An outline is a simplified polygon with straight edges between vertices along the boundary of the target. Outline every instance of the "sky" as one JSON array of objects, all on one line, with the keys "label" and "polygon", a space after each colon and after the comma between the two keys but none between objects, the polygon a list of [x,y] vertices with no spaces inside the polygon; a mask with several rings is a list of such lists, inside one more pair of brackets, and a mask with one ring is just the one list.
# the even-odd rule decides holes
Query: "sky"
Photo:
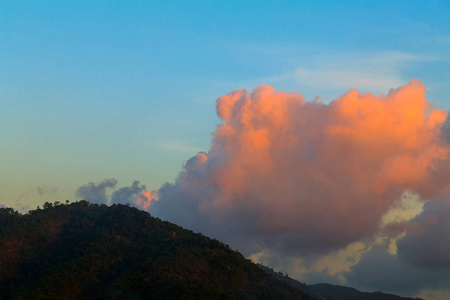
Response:
[{"label": "sky", "polygon": [[40,1],[0,1],[0,207],[7,206],[25,212],[47,202],[85,199],[98,203],[130,203],[164,219],[220,239],[251,258],[308,283],[325,282],[343,284],[369,291],[379,290],[429,299],[450,299],[449,217],[450,123],[445,122],[450,103],[450,4],[446,1]]}]

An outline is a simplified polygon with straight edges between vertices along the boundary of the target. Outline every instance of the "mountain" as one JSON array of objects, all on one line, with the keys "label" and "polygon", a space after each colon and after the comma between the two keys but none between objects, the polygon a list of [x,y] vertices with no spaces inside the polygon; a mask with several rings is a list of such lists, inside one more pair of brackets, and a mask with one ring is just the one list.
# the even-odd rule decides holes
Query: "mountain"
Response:
[{"label": "mountain", "polygon": [[362,292],[356,289],[348,287],[323,283],[319,284],[308,285],[297,281],[283,274],[276,272],[272,269],[262,265],[258,264],[259,267],[266,272],[279,280],[284,282],[294,288],[307,294],[322,300],[422,300],[424,299],[416,298],[402,297],[396,295],[379,292]]},{"label": "mountain", "polygon": [[81,201],[71,204],[45,203],[44,208],[31,211],[23,215],[9,208],[0,209],[0,299],[294,299],[309,300],[314,298],[274,278],[225,244],[153,217],[149,213],[124,205],[98,205]]}]

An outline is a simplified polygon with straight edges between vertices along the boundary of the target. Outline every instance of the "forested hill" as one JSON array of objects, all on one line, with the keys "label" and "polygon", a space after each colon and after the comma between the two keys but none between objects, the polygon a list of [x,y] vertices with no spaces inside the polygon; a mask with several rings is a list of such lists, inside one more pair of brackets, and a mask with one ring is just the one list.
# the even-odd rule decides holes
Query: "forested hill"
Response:
[{"label": "forested hill", "polygon": [[96,205],[82,201],[71,204],[46,203],[43,209],[38,209],[22,215],[9,208],[0,209],[0,299],[306,299],[313,299],[269,275],[223,243],[152,217],[146,212],[125,205]]}]

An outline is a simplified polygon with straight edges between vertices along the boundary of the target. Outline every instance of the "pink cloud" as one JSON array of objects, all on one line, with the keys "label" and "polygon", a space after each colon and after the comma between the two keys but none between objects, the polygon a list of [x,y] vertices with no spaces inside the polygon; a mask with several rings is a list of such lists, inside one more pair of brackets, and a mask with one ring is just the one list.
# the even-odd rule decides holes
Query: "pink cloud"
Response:
[{"label": "pink cloud", "polygon": [[262,85],[252,91],[236,90],[217,99],[217,114],[223,121],[214,132],[211,149],[190,159],[174,184],[165,184],[159,191],[159,201],[149,210],[171,221],[222,238],[229,242],[252,239],[254,245],[278,247],[299,253],[321,251],[344,246],[374,233],[382,216],[403,191],[410,190],[426,198],[438,196],[448,185],[448,180],[440,179],[444,173],[440,168],[449,156],[450,146],[441,140],[441,129],[448,112],[433,107],[425,98],[425,86],[416,79],[406,85],[390,91],[388,95],[361,94],[356,90],[351,90],[328,104],[317,102],[306,102],[299,93],[277,92],[272,86]]}]

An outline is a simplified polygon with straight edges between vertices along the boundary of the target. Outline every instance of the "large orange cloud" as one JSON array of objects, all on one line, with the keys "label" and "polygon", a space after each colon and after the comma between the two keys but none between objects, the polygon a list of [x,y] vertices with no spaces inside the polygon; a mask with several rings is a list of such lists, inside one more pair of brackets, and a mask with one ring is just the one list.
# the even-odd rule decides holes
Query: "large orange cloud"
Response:
[{"label": "large orange cloud", "polygon": [[250,236],[257,245],[280,247],[302,252],[320,251],[343,246],[373,234],[382,216],[406,189],[415,192],[425,199],[439,195],[446,188],[447,180],[436,179],[443,162],[447,160],[450,149],[449,144],[441,140],[441,129],[448,112],[436,108],[426,100],[425,86],[416,79],[406,85],[379,96],[352,90],[328,104],[317,101],[306,102],[299,93],[277,92],[272,86],[262,85],[252,91],[236,90],[217,99],[217,113],[223,122],[213,134],[213,143],[208,153],[200,153],[187,162],[184,170],[173,184],[166,184],[159,191],[159,201],[152,206],[151,211],[166,219],[208,234],[230,241],[241,238],[247,241]]}]

